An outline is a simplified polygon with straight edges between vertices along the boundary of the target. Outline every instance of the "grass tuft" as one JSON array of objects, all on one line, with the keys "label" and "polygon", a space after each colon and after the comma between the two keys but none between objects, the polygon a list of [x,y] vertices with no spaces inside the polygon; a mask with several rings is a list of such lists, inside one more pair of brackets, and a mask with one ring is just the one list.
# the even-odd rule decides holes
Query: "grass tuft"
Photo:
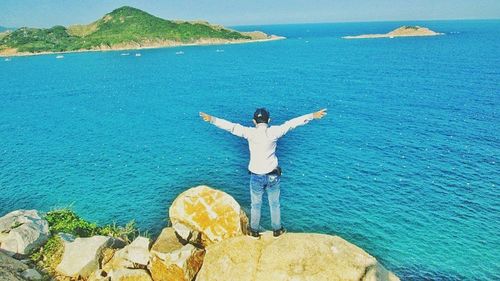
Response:
[{"label": "grass tuft", "polygon": [[129,243],[133,241],[139,234],[135,221],[132,220],[124,226],[117,226],[116,223],[110,224],[104,226],[99,229],[99,234],[102,235],[109,236],[122,239],[123,240],[127,243]]},{"label": "grass tuft", "polygon": [[55,236],[50,237],[46,244],[32,254],[30,257],[35,263],[45,269],[50,273],[55,273],[55,269],[60,262],[61,262],[64,249],[64,245],[62,240],[59,236],[55,235]]}]

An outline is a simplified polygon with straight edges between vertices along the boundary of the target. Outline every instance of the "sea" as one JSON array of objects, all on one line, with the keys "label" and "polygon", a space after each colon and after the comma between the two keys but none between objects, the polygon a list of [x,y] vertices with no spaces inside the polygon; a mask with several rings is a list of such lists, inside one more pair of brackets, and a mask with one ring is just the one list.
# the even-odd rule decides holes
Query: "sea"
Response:
[{"label": "sea", "polygon": [[[66,54],[57,60],[56,54],[13,58],[9,61],[0,60],[0,216],[17,209],[37,209],[43,211],[69,206],[84,218],[99,224],[136,222],[141,230],[156,236],[168,223],[168,207],[180,192],[198,185],[208,185],[231,194],[249,214],[250,209],[248,163],[249,154],[246,141],[201,120],[200,111],[250,127],[255,108],[266,107],[271,113],[271,124],[280,124],[289,119],[324,108],[329,109],[326,117],[295,129],[279,140],[277,153],[283,172],[281,183],[282,224],[291,232],[311,232],[338,235],[361,247],[404,280],[500,280],[500,20],[472,21],[382,22],[239,26],[233,28],[242,31],[257,30],[288,37],[284,40],[258,43]],[[384,33],[403,25],[420,25],[446,34],[442,36],[383,39],[347,40],[341,36],[371,33]],[[270,230],[269,208],[264,204],[262,226]]]}]

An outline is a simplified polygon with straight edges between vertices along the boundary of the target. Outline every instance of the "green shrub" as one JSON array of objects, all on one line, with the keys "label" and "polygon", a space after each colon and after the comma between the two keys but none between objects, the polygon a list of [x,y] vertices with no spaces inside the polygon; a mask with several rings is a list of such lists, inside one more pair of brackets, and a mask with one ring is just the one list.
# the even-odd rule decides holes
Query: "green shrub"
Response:
[{"label": "green shrub", "polygon": [[85,220],[80,217],[73,211],[69,208],[62,208],[64,209],[59,209],[48,212],[45,217],[49,224],[49,228],[52,234],[63,233],[67,233],[79,237],[88,237],[96,235],[100,235],[109,236],[122,239],[126,242],[130,242],[140,234],[134,221],[131,221],[124,226],[119,226],[115,223],[99,226],[96,224]]},{"label": "green shrub", "polygon": [[49,228],[52,234],[62,233],[66,233],[74,235],[78,237],[88,237],[99,234],[99,227],[95,223],[91,223],[81,218],[68,208],[64,208],[48,212],[45,217],[49,224]]},{"label": "green shrub", "polygon": [[43,268],[47,270],[51,273],[54,273],[57,266],[61,261],[64,247],[62,240],[59,236],[55,235],[55,236],[50,237],[46,244],[36,251],[31,255],[31,259],[36,263]]}]

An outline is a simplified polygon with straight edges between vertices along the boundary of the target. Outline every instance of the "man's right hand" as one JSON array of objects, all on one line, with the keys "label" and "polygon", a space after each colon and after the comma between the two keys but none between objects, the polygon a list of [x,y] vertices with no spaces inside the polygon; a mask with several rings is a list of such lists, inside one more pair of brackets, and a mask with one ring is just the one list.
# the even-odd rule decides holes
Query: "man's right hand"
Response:
[{"label": "man's right hand", "polygon": [[313,113],[313,118],[316,119],[320,119],[324,117],[326,114],[327,116],[327,109],[326,108]]},{"label": "man's right hand", "polygon": [[200,118],[201,116],[203,120],[207,122],[211,122],[213,118],[213,117],[203,112],[199,112]]}]

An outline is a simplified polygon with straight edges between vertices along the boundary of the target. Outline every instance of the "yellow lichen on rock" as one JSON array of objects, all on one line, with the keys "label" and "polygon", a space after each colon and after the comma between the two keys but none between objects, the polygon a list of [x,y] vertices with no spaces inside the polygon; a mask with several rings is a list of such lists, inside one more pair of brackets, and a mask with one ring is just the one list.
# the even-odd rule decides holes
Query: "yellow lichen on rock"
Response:
[{"label": "yellow lichen on rock", "polygon": [[201,239],[200,243],[206,246],[234,236],[243,235],[246,227],[247,220],[238,203],[229,195],[224,192],[213,189],[207,186],[199,186],[190,189],[180,194],[172,204],[169,211],[170,219],[174,228],[181,237],[189,242],[191,238],[197,239],[198,233]]},{"label": "yellow lichen on rock", "polygon": [[[204,252],[196,249],[191,245],[187,245],[186,248],[181,250],[186,252],[186,254],[179,254],[180,261],[176,261],[170,257],[166,256],[164,260],[158,255],[154,255],[151,260],[150,271],[154,281],[161,281],[165,280],[174,281],[191,281],[198,271],[202,264]],[[179,253],[174,253],[174,257]],[[181,263],[179,265],[175,263]]]},{"label": "yellow lichen on rock", "polygon": [[154,256],[151,261],[151,265],[150,270],[152,274],[153,280],[158,281],[162,280],[183,281],[185,280],[184,273],[181,268],[174,264],[166,265],[158,256]]},{"label": "yellow lichen on rock", "polygon": [[196,248],[192,245],[182,245],[178,240],[173,228],[165,228],[156,241],[151,249],[151,259],[148,267],[151,273],[153,280],[158,281],[162,281],[166,280],[173,281],[191,281],[200,269],[203,262],[204,250]]},{"label": "yellow lichen on rock", "polygon": [[204,263],[197,277],[197,281],[217,280],[222,281],[264,281],[269,280],[278,281],[282,280],[335,281],[363,280],[368,281],[394,281],[399,280],[396,276],[382,267],[375,258],[371,256],[358,247],[336,236],[317,234],[305,234],[294,233],[286,234],[275,240],[270,233],[266,233],[259,241],[244,236],[232,238],[207,247]]}]

